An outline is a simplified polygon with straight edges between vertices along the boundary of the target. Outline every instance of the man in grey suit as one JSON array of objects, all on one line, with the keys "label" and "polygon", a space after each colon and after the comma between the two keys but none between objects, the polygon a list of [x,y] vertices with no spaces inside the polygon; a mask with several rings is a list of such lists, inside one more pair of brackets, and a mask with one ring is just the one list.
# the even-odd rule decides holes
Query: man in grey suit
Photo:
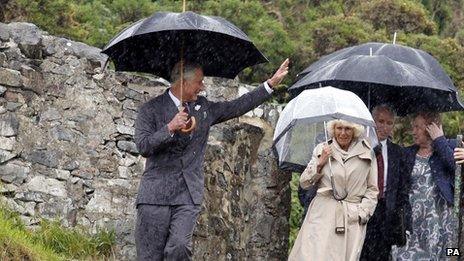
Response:
[{"label": "man in grey suit", "polygon": [[181,90],[180,62],[172,70],[171,77],[172,85],[165,93],[146,102],[140,107],[135,127],[135,140],[139,153],[147,158],[145,170],[141,179],[136,203],[137,207],[137,216],[135,236],[138,260],[191,260],[192,235],[201,207],[204,186],[203,167],[205,151],[209,130],[212,125],[240,116],[261,104],[271,96],[273,86],[277,86],[288,72],[289,59],[286,59],[272,77],[252,91],[232,101],[220,102],[212,102],[203,97],[197,95],[204,89],[202,68],[198,65],[184,62],[183,87],[183,100],[188,102],[187,107],[190,114],[196,118],[197,126],[191,134],[181,132],[187,125],[187,112],[177,111],[180,104]]}]

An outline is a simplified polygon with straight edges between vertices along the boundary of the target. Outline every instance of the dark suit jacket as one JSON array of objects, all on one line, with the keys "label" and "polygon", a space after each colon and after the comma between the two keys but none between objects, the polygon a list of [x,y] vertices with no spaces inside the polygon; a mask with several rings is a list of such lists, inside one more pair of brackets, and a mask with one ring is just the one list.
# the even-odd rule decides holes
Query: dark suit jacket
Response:
[{"label": "dark suit jacket", "polygon": [[141,179],[136,204],[149,204],[168,205],[191,204],[201,204],[203,197],[204,178],[203,173],[203,164],[206,145],[210,128],[213,125],[241,115],[258,106],[271,96],[262,84],[254,90],[232,101],[220,102],[212,102],[201,96],[191,107],[190,111],[197,121],[196,130],[190,135],[176,133],[172,138],[169,133],[167,125],[178,111],[167,90],[165,93],[150,100],[141,106],[135,125],[135,140],[139,153],[147,159],[144,173]]},{"label": "dark suit jacket", "polygon": [[[405,205],[408,200],[407,173],[405,169],[405,165],[403,148],[398,145],[393,143],[387,139],[388,168],[387,179],[387,187],[384,193],[385,197],[385,214],[384,218],[372,220],[368,223],[368,226],[385,226],[381,230],[385,235],[381,238],[385,238],[388,240],[388,244],[392,245],[397,243],[396,240],[400,231],[398,231],[398,227],[403,217],[398,215],[400,209],[404,209]],[[378,231],[377,228],[371,231]],[[375,221],[376,221],[382,224],[375,223]],[[370,230],[368,229],[368,234]]]},{"label": "dark suit jacket", "polygon": [[387,184],[387,188],[385,192],[386,210],[386,230],[392,240],[392,243],[396,243],[394,239],[397,235],[394,233],[400,233],[400,231],[395,230],[403,217],[399,216],[398,217],[399,209],[404,209],[409,199],[408,188],[408,174],[405,168],[405,164],[404,149],[400,146],[391,142],[391,141],[387,140],[388,165]]}]

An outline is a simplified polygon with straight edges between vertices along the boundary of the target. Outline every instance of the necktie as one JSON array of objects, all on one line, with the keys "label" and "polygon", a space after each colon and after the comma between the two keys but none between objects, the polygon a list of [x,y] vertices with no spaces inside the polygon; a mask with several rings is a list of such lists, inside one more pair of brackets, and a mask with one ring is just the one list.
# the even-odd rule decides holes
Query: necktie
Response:
[{"label": "necktie", "polygon": [[378,172],[378,187],[379,191],[378,198],[383,198],[384,180],[384,162],[382,152],[382,146],[383,145],[379,144],[374,149],[376,155]]},{"label": "necktie", "polygon": [[189,115],[190,112],[189,103],[184,101],[183,103],[182,101],[182,105],[184,108],[184,112],[188,113]]},{"label": "necktie", "polygon": [[[184,109],[183,111],[188,114],[187,119],[187,124],[186,129],[189,129],[191,126],[192,125],[191,116],[190,111],[191,113],[191,109],[190,107],[191,103],[185,101],[181,103],[183,104],[181,105],[185,108]],[[188,136],[191,140],[192,136],[192,132],[191,131],[188,135]]]}]

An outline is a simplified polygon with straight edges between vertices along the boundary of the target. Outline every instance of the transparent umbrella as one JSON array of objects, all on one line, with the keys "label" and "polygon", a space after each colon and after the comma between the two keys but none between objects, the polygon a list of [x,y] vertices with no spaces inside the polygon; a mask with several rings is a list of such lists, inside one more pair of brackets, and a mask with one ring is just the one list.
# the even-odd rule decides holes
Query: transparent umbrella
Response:
[{"label": "transparent umbrella", "polygon": [[338,89],[330,86],[316,89],[305,90],[289,102],[282,112],[277,123],[274,135],[274,150],[277,155],[280,168],[284,170],[302,172],[307,165],[312,155],[313,150],[316,145],[327,140],[327,130],[324,124],[329,120],[340,119],[359,124],[365,127],[364,137],[366,137],[372,145],[378,141],[374,130],[375,124],[371,115],[368,109],[362,100],[355,94],[349,91]]}]

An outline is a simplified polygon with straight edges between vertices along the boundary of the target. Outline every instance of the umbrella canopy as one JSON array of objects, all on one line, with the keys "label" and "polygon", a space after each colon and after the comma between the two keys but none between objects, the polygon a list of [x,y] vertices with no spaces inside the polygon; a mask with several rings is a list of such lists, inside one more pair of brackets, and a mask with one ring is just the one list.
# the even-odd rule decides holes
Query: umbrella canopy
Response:
[{"label": "umbrella canopy", "polygon": [[245,68],[250,66],[268,61],[264,56],[254,45],[244,32],[223,18],[217,17],[200,15],[193,12],[174,13],[168,12],[158,12],[133,24],[122,31],[105,46],[102,52],[108,55],[115,65],[117,71],[131,71],[151,73],[169,80],[171,68],[182,58],[199,64],[203,67],[204,75],[218,77],[233,78]]},{"label": "umbrella canopy", "polygon": [[294,96],[305,89],[315,88],[323,86],[329,85],[352,91],[358,95],[371,108],[379,104],[387,103],[397,110],[399,115],[403,116],[409,113],[420,111],[438,111],[440,112],[458,110],[463,110],[464,108],[458,99],[458,95],[456,91],[450,90],[447,85],[436,79],[423,70],[412,65],[395,61],[383,55],[354,55],[344,59],[330,63],[307,74],[288,89]]},{"label": "umbrella canopy", "polygon": [[423,70],[441,82],[451,90],[457,91],[457,90],[449,76],[434,57],[428,53],[422,50],[397,44],[382,43],[374,42],[369,42],[363,44],[342,49],[322,57],[322,58],[312,64],[300,73],[298,75],[299,78],[317,69],[325,66],[330,63],[342,60],[354,55],[384,55],[393,60],[396,61],[413,65]]},{"label": "umbrella canopy", "polygon": [[366,126],[368,130],[366,134],[371,140],[376,140],[374,128],[375,124],[369,111],[363,102],[358,96],[351,92],[331,87],[325,87],[304,91],[289,102],[280,115],[274,134],[274,149],[277,154],[280,169],[302,172],[310,160],[314,148],[317,144],[326,140],[326,135],[323,123],[335,119],[341,119]]}]

